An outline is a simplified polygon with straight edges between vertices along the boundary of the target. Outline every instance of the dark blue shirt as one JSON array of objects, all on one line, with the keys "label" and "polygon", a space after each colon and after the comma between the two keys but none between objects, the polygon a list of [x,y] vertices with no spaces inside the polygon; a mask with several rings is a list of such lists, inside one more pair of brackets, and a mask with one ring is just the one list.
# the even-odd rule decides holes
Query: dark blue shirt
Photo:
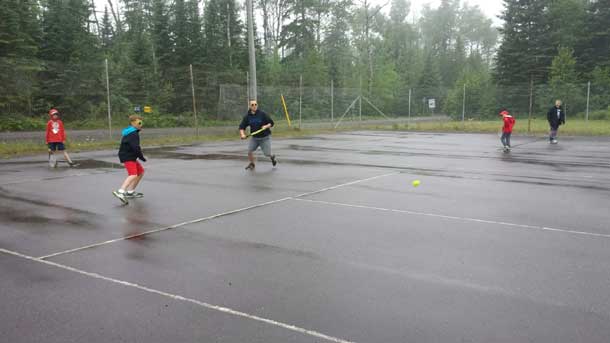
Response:
[{"label": "dark blue shirt", "polygon": [[[250,132],[254,132],[262,128],[262,126],[269,124],[273,127],[274,123],[272,119],[264,112],[257,109],[255,113],[253,113],[250,111],[243,117],[242,121],[239,126],[239,130],[245,130],[249,125],[250,129]],[[271,134],[271,130],[267,129],[253,136],[258,138],[267,136]]]}]

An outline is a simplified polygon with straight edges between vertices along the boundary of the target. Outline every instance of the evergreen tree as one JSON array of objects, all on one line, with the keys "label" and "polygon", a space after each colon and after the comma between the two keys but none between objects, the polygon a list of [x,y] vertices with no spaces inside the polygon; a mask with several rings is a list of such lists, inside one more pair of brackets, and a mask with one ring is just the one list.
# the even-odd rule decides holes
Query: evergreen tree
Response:
[{"label": "evergreen tree", "polygon": [[610,0],[597,0],[595,1],[590,1],[586,12],[585,23],[585,35],[579,48],[579,59],[582,72],[591,72],[597,67],[605,68],[610,66]]},{"label": "evergreen tree", "polygon": [[25,0],[21,1],[13,0],[0,1],[0,109],[10,112],[19,112],[31,114],[35,111],[33,95],[38,89],[37,73],[41,67],[40,61],[37,57],[41,34],[40,28],[37,18],[40,11],[36,1]]},{"label": "evergreen tree", "polygon": [[495,76],[498,83],[527,86],[531,78],[536,82],[546,82],[548,74],[548,68],[556,48],[551,45],[551,35],[548,12],[550,0],[505,0],[505,10],[501,17],[504,21],[504,25],[500,30],[503,36],[503,40],[499,48],[496,60]]},{"label": "evergreen tree", "polygon": [[41,50],[41,58],[45,64],[42,83],[42,94],[46,101],[48,106],[57,106],[61,108],[66,118],[74,118],[81,113],[90,113],[97,104],[102,101],[104,94],[102,90],[100,76],[102,72],[103,64],[99,48],[99,43],[96,36],[88,30],[88,22],[90,14],[89,2],[85,0],[49,0],[43,14],[43,42]]},{"label": "evergreen tree", "polygon": [[102,21],[102,25],[100,35],[101,41],[101,45],[104,50],[107,51],[112,48],[112,45],[114,37],[114,32],[113,27],[110,20],[110,15],[107,7],[105,7],[104,14]]},{"label": "evergreen tree", "polygon": [[162,79],[168,78],[171,74],[170,70],[172,57],[172,44],[170,36],[169,17],[169,12],[164,0],[153,0],[152,6],[151,25],[151,39],[155,55],[155,67],[157,70],[157,75]]},{"label": "evergreen tree", "polygon": [[441,89],[441,76],[438,67],[434,58],[433,53],[429,53],[425,61],[423,71],[416,90],[416,99],[422,99],[422,113],[426,113],[428,110],[428,99],[435,99],[436,107],[439,108],[441,103],[442,96]]},{"label": "evergreen tree", "polygon": [[322,50],[324,57],[325,63],[328,67],[329,77],[333,81],[334,87],[345,87],[349,78],[350,68],[353,62],[349,37],[349,11],[352,5],[351,0],[336,0],[331,5],[331,19],[326,31]]},{"label": "evergreen tree", "polygon": [[204,17],[205,54],[204,54],[206,63],[211,65],[216,70],[242,69],[246,67],[248,62],[246,45],[243,24],[240,19],[237,10],[235,0],[209,0]]},{"label": "evergreen tree", "polygon": [[315,39],[315,32],[316,22],[315,17],[311,12],[316,0],[291,0],[286,3],[288,12],[292,19],[290,22],[283,27],[281,35],[281,46],[290,51],[289,59],[294,59],[301,60],[305,57],[308,50],[316,48]]},{"label": "evergreen tree", "polygon": [[551,94],[546,100],[540,102],[542,106],[546,105],[556,99],[562,99],[565,107],[569,107],[575,113],[575,109],[583,109],[585,100],[582,93],[582,88],[578,81],[578,75],[576,69],[576,61],[573,55],[573,49],[565,47],[560,47],[558,54],[553,60],[551,65],[549,82]]},{"label": "evergreen tree", "polygon": [[189,0],[186,2],[187,32],[188,40],[190,44],[192,56],[192,63],[199,64],[203,61],[203,44],[202,21],[199,11],[199,0]]},{"label": "evergreen tree", "polygon": [[558,48],[559,46],[572,48],[573,49],[577,46],[579,41],[583,38],[585,26],[586,8],[586,0],[554,0],[549,4],[548,20],[551,32],[551,46]]}]

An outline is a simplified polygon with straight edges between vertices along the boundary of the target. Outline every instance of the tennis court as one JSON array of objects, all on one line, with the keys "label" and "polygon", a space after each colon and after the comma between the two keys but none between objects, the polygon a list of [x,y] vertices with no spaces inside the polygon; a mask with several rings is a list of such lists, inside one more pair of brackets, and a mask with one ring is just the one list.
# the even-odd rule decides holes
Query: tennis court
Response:
[{"label": "tennis court", "polygon": [[[124,207],[111,193],[126,177],[114,151],[74,154],[81,167],[49,169],[44,156],[0,161],[0,301],[0,335],[3,342],[378,342],[607,342],[610,335],[610,138],[560,137],[559,145],[550,145],[544,137],[514,136],[512,153],[500,152],[498,136],[485,134],[449,134],[363,131],[272,141],[279,163],[275,169],[260,154],[255,172],[246,172],[246,143],[240,140],[183,147],[146,149],[146,174],[139,190],[146,195]],[[412,180],[421,180],[420,187],[412,187]]]}]

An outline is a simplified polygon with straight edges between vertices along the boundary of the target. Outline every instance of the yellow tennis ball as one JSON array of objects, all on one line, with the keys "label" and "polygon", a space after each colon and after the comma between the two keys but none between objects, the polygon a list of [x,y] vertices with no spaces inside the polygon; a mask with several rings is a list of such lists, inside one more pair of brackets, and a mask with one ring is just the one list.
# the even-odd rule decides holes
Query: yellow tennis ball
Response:
[{"label": "yellow tennis ball", "polygon": [[420,184],[421,183],[420,180],[414,180],[412,183],[413,187],[418,187]]}]

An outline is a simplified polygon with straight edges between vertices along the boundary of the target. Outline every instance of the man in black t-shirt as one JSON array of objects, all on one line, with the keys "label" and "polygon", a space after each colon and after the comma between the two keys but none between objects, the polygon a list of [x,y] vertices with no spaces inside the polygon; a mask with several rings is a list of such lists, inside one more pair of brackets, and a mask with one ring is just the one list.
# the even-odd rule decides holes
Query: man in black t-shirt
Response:
[{"label": "man in black t-shirt", "polygon": [[274,126],[273,120],[264,112],[258,109],[258,105],[256,100],[252,100],[250,103],[250,107],[247,113],[243,118],[239,126],[240,136],[241,139],[247,139],[245,130],[249,125],[251,133],[263,129],[263,131],[253,135],[248,146],[248,155],[249,163],[246,169],[251,170],[255,169],[254,155],[254,151],[260,146],[265,156],[270,157],[273,167],[277,164],[275,157],[276,156],[271,154],[271,132],[270,128]]}]

